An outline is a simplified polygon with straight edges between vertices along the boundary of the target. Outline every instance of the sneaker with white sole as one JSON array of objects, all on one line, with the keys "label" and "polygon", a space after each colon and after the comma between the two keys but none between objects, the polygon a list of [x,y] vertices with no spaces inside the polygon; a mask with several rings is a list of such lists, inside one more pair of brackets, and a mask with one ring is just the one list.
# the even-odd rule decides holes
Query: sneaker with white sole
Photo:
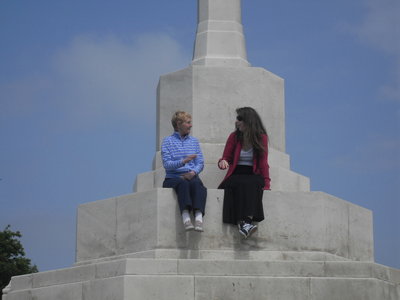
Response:
[{"label": "sneaker with white sole", "polygon": [[194,230],[199,232],[203,232],[204,231],[203,228],[203,222],[201,221],[196,220],[195,222],[195,226]]},{"label": "sneaker with white sole", "polygon": [[185,224],[183,224],[186,231],[190,231],[194,229],[194,227],[191,221],[189,220],[185,222],[183,223]]},{"label": "sneaker with white sole", "polygon": [[239,231],[239,233],[243,235],[245,239],[247,238],[253,233],[257,230],[257,225],[250,224],[243,221],[242,221],[238,223]]}]

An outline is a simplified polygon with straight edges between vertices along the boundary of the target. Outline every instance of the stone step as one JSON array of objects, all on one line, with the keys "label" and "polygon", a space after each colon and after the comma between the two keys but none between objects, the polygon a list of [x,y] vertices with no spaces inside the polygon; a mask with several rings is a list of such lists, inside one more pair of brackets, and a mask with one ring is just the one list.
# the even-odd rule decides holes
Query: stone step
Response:
[{"label": "stone step", "polygon": [[[400,294],[399,287],[390,283],[374,279],[315,278],[281,277],[238,277],[234,276],[220,277],[206,276],[208,277],[195,277],[194,281],[195,291],[195,296],[188,299],[203,300],[231,300],[248,299],[263,300],[267,299],[278,300],[323,300],[327,299],[332,300],[398,300]],[[164,299],[162,298],[153,298],[156,299]]]},{"label": "stone step", "polygon": [[244,299],[263,300],[267,299],[280,300],[398,300],[400,296],[399,286],[381,280],[364,278],[350,279],[345,278],[281,277],[199,276],[137,276],[132,275],[101,279],[97,279],[82,283],[75,283],[35,288],[29,290],[11,291],[3,296],[3,300],[137,300],[165,300],[169,299],[180,300],[239,300]]},{"label": "stone step", "polygon": [[216,260],[241,260],[286,261],[351,261],[343,257],[324,252],[312,251],[251,251],[229,250],[198,250],[176,249],[155,249],[153,250],[145,251],[101,258],[76,262],[73,266],[88,265],[86,264],[98,263],[122,259],[134,258],[161,259],[193,259]]},{"label": "stone step", "polygon": [[[398,300],[400,295],[400,270],[368,262],[310,261],[272,261],[176,259],[122,259],[111,261],[15,277],[12,280],[10,290],[7,294],[5,300],[39,299],[44,300],[57,299],[92,300],[111,299],[176,299],[180,300],[197,299],[243,299],[247,297],[251,299],[323,299],[322,295],[329,295],[330,299],[350,300],[362,299],[381,300],[385,299]],[[339,296],[332,298],[329,292]]]},{"label": "stone step", "polygon": [[62,269],[15,277],[12,283],[12,288],[19,289],[39,288],[54,285],[67,284],[129,275],[146,276],[155,275],[188,276],[227,276],[252,277],[256,276],[269,277],[316,277],[339,278],[369,278],[386,281],[393,284],[400,285],[400,270],[394,269],[374,263],[367,262],[309,261],[276,261],[222,260],[176,259],[121,259],[111,261]]}]

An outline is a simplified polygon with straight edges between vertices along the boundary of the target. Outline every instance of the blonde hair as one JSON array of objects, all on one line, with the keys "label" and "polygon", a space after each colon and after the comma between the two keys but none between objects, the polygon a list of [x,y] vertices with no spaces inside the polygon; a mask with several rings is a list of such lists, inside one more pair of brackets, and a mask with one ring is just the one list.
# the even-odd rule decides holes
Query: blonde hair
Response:
[{"label": "blonde hair", "polygon": [[189,113],[182,111],[176,111],[172,117],[171,122],[174,129],[175,130],[179,129],[178,128],[178,124],[180,124],[184,122],[188,119],[192,119],[192,117]]}]

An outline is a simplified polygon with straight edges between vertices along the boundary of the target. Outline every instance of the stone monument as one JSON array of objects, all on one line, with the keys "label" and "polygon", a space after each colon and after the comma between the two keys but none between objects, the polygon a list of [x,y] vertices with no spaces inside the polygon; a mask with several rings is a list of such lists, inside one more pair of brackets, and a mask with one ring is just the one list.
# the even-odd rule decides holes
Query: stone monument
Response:
[{"label": "stone monument", "polygon": [[[187,300],[276,299],[289,300],[316,299],[333,300],[400,300],[400,270],[374,263],[372,216],[371,211],[322,192],[310,191],[309,179],[290,170],[290,160],[285,151],[284,84],[282,79],[264,69],[250,66],[247,57],[241,19],[241,0],[198,0],[198,25],[192,64],[183,70],[161,76],[157,90],[157,148],[152,171],[137,176],[133,193],[81,205],[78,209],[76,263],[70,268],[14,277],[5,291],[4,300],[53,300],[58,299],[91,300],[145,300],[164,299]],[[244,105],[254,107],[260,114],[270,135],[271,190],[264,193],[264,208],[267,219],[259,224],[259,230],[249,240],[243,240],[233,227],[222,223],[222,207],[223,191],[215,189],[224,175],[215,165],[222,152],[226,138],[233,129],[236,108]],[[171,133],[170,118],[175,110],[189,111],[193,117],[193,134],[200,140],[206,161],[205,169],[201,176],[208,189],[204,233],[183,231],[174,190],[161,188],[164,175],[159,152],[161,139]]]}]

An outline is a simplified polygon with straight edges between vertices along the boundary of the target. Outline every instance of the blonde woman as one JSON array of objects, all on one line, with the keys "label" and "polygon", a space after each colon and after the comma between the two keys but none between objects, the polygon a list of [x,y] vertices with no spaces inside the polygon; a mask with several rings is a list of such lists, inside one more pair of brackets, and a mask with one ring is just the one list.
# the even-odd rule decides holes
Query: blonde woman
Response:
[{"label": "blonde woman", "polygon": [[[164,167],[166,171],[166,177],[163,183],[163,187],[168,188],[173,188],[177,195],[180,210],[184,227],[186,231],[193,230],[203,232],[203,218],[205,210],[207,191],[198,175],[204,169],[204,161],[198,140],[190,135],[192,124],[192,118],[189,113],[182,111],[177,111],[173,116],[171,122],[175,132],[170,136],[164,138],[161,148],[161,153]],[[191,219],[192,212],[194,219],[194,225]]]}]

